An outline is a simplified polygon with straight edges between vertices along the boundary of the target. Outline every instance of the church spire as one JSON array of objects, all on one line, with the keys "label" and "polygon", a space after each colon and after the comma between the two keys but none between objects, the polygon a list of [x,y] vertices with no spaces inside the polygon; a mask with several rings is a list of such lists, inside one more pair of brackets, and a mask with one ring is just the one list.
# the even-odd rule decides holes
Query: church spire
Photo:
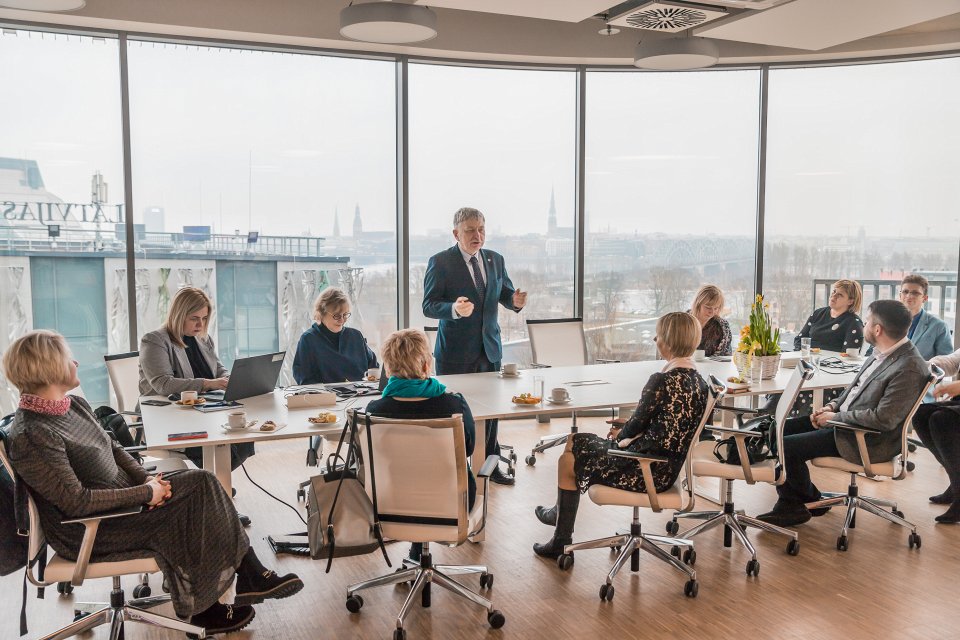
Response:
[{"label": "church spire", "polygon": [[339,208],[335,207],[335,216],[333,228],[333,238],[340,238],[340,228],[338,214],[338,209]]},{"label": "church spire", "polygon": [[361,236],[363,232],[359,204],[357,203],[355,207],[355,214],[353,224],[353,235],[356,240]]},{"label": "church spire", "polygon": [[548,214],[548,235],[555,235],[557,228],[557,220],[554,189],[555,188],[551,187],[551,192],[549,209]]}]

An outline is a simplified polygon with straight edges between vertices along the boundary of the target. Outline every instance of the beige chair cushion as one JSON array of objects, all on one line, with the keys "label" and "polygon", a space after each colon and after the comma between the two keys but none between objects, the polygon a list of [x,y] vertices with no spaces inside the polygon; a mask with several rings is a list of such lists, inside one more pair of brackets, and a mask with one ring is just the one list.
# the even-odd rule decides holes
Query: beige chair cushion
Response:
[{"label": "beige chair cushion", "polygon": [[[588,494],[592,501],[599,505],[613,505],[650,508],[649,496],[645,493],[630,491],[596,484],[589,487]],[[684,507],[684,494],[677,483],[664,493],[658,493],[659,506],[663,509],[678,510]]]},{"label": "beige chair cushion", "polygon": [[[695,476],[711,477],[734,480],[745,480],[743,466],[724,463],[718,460],[714,454],[716,441],[703,441],[696,444],[693,451],[693,472]],[[776,460],[770,459],[757,464],[751,465],[754,481],[775,484]]]},{"label": "beige chair cushion", "polygon": [[[457,540],[458,532],[457,527],[437,526],[417,524],[397,523],[382,523],[383,534],[386,538],[411,542],[437,542],[441,544],[456,544],[464,542]],[[469,515],[468,522],[468,531],[473,532],[477,530],[483,518],[483,495],[478,495],[474,506]]]},{"label": "beige chair cushion", "polygon": [[[840,457],[819,457],[811,460],[813,466],[821,468],[834,469],[850,473],[864,473],[863,465],[850,462]],[[893,460],[881,463],[871,465],[874,474],[884,476],[895,477],[900,471],[899,456]]]},{"label": "beige chair cushion", "polygon": [[[86,579],[104,578],[122,575],[146,573],[155,573],[161,571],[153,558],[139,558],[133,560],[114,562],[93,562],[89,564],[85,575]],[[68,582],[72,580],[75,563],[55,555],[47,564],[44,575],[44,582]]]}]

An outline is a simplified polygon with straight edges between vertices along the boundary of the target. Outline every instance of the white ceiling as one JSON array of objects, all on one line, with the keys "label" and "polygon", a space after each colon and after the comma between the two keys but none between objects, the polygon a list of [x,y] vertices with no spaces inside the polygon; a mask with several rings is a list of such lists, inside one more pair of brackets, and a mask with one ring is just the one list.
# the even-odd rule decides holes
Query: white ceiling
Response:
[{"label": "white ceiling", "polygon": [[[43,13],[0,8],[0,19],[89,28],[102,28],[142,33],[372,52],[384,52],[466,60],[572,64],[631,65],[638,40],[671,35],[625,28],[611,38],[598,35],[605,23],[596,17],[576,18],[609,10],[615,16],[644,3],[640,0],[412,0],[428,2],[438,15],[439,37],[415,46],[379,45],[349,41],[339,35],[339,12],[350,0],[89,0],[82,10],[64,13]],[[699,0],[728,7],[732,16],[701,27],[719,42],[721,64],[831,60],[960,50],[960,0],[758,0]],[[748,5],[772,7],[762,11],[741,8]],[[801,11],[803,20],[786,11]],[[468,7],[474,10],[448,8],[444,5]]]}]

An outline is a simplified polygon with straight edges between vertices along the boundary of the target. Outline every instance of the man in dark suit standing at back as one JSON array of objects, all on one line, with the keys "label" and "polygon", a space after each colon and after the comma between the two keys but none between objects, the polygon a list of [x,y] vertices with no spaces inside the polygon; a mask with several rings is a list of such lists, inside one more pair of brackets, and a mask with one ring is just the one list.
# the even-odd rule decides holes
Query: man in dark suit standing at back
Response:
[{"label": "man in dark suit standing at back", "polygon": [[[515,288],[507,274],[502,255],[489,250],[482,250],[485,240],[485,218],[478,209],[461,208],[454,214],[453,229],[456,245],[431,257],[426,268],[422,309],[425,316],[439,320],[439,329],[434,353],[438,375],[498,371],[501,365],[502,348],[498,318],[498,304],[517,313],[526,305],[527,293]],[[500,449],[497,438],[498,420],[487,420],[485,455],[499,455]],[[514,484],[514,478],[502,473],[498,467],[489,479],[500,484]]]}]

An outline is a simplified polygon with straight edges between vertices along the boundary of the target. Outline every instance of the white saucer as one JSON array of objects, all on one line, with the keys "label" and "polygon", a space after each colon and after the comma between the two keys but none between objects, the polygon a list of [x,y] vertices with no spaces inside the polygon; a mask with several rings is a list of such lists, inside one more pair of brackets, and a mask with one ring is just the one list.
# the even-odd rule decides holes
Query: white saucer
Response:
[{"label": "white saucer", "polygon": [[569,398],[565,400],[558,401],[548,397],[546,401],[550,404],[556,404],[563,405],[568,404],[572,402],[572,398]]},{"label": "white saucer", "polygon": [[254,428],[248,427],[233,427],[228,424],[230,423],[224,423],[220,425],[221,430],[227,433],[231,433],[250,432],[257,431],[259,430]]},{"label": "white saucer", "polygon": [[497,377],[504,378],[517,378],[521,377],[521,375],[518,371],[516,374],[507,374],[503,372],[499,372]]}]

